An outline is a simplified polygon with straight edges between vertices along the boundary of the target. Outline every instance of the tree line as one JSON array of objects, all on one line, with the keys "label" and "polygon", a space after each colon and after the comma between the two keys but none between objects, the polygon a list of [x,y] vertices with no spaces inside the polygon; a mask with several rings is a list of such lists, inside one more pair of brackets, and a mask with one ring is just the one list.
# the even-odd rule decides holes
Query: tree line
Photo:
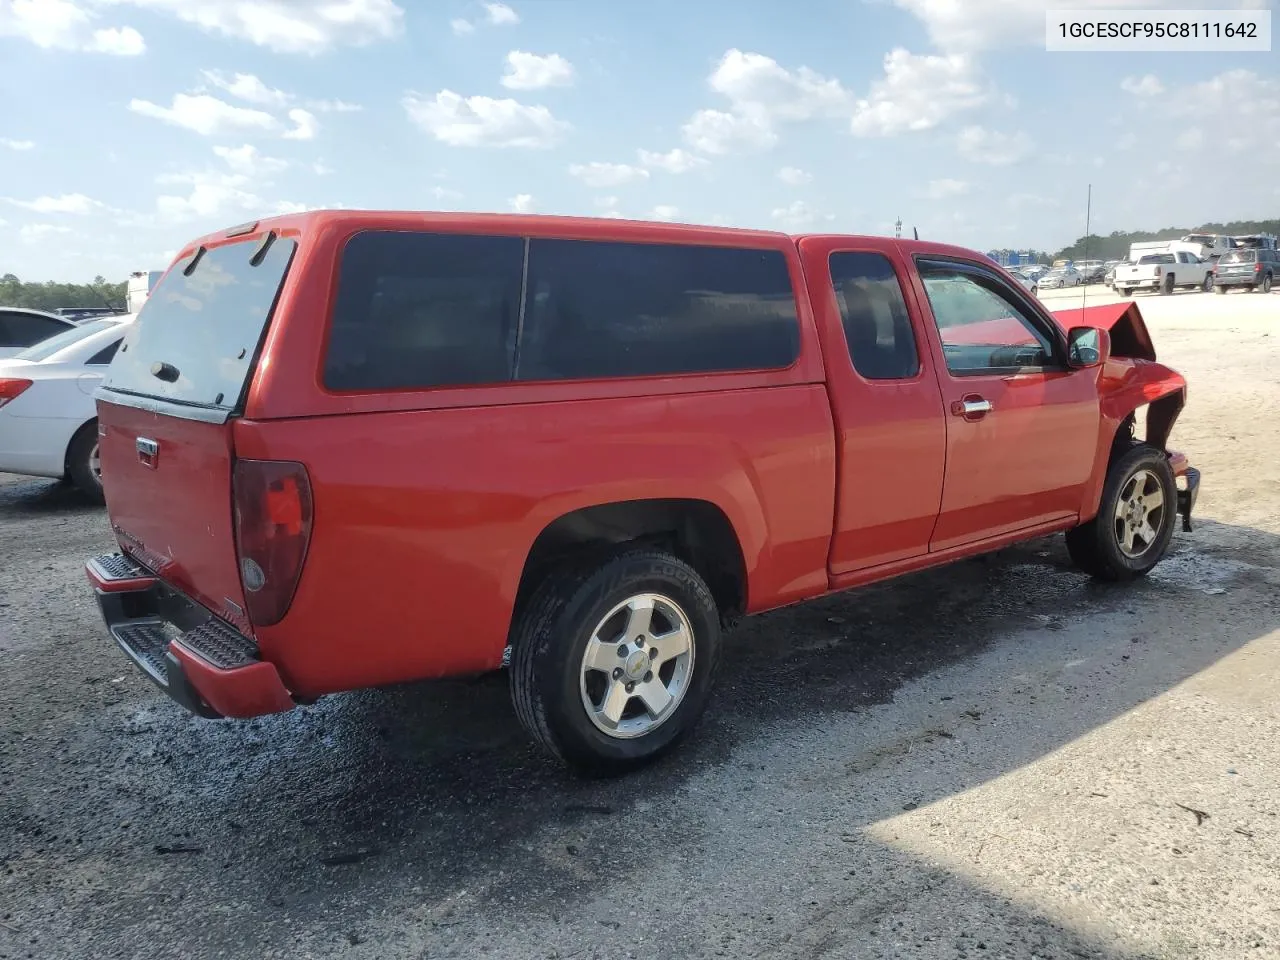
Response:
[{"label": "tree line", "polygon": [[1208,223],[1192,228],[1171,227],[1156,231],[1114,232],[1106,236],[1093,235],[1078,238],[1074,243],[1048,256],[1048,262],[1059,259],[1081,260],[1085,259],[1106,260],[1127,258],[1130,245],[1136,242],[1175,240],[1189,234],[1209,234],[1242,235],[1264,233],[1280,236],[1280,219],[1253,221],[1235,221],[1227,223]]},{"label": "tree line", "polygon": [[103,276],[97,276],[91,284],[60,283],[52,281],[42,282],[22,282],[15,274],[7,273],[0,277],[0,306],[20,307],[51,312],[62,307],[100,307],[107,306],[123,311],[126,302],[127,282],[109,283]]}]

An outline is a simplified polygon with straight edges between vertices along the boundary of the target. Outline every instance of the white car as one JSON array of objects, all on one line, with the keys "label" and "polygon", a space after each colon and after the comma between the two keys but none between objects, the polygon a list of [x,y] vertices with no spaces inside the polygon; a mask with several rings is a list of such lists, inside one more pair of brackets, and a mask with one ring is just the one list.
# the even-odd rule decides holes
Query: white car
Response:
[{"label": "white car", "polygon": [[66,318],[30,309],[0,306],[0,359],[11,357],[51,337],[76,327],[74,322]]},{"label": "white car", "polygon": [[69,479],[94,502],[103,502],[94,393],[134,317],[119,316],[92,320],[58,334],[0,363],[0,472]]},{"label": "white car", "polygon": [[1033,295],[1038,295],[1038,281],[1018,271],[1012,271],[1011,275],[1016,282]]},{"label": "white car", "polygon": [[1082,279],[1080,274],[1073,266],[1053,268],[1038,279],[1038,284],[1041,289],[1072,287],[1079,285]]}]

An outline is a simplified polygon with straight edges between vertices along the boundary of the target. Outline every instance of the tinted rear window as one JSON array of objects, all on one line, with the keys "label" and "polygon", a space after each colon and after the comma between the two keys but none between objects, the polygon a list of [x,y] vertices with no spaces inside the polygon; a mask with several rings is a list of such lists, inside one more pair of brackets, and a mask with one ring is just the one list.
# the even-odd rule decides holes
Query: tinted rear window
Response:
[{"label": "tinted rear window", "polygon": [[254,257],[263,247],[260,240],[229,243],[178,261],[153,290],[111,364],[104,382],[105,388],[200,406],[232,410],[238,403],[297,244],[292,239],[276,238],[259,258]]},{"label": "tinted rear window", "polygon": [[1256,251],[1249,249],[1238,249],[1227,252],[1223,255],[1220,262],[1224,264],[1247,263],[1251,263],[1255,262],[1257,256]]},{"label": "tinted rear window", "polygon": [[519,311],[524,244],[523,238],[406,232],[370,231],[357,234],[346,243],[340,267],[337,296],[331,321],[324,376],[325,386],[337,390],[373,390],[503,382],[511,378]]},{"label": "tinted rear window", "polygon": [[1138,262],[1139,265],[1166,264],[1175,263],[1176,259],[1172,253],[1166,253],[1164,254],[1157,254],[1142,256]]},{"label": "tinted rear window", "polygon": [[533,239],[530,243],[526,310],[519,353],[518,379],[545,380],[666,375],[782,368],[797,360],[799,348],[798,319],[787,263],[782,251],[699,246]]},{"label": "tinted rear window", "polygon": [[9,347],[30,347],[60,333],[74,329],[68,322],[29,313],[0,311],[0,346]]},{"label": "tinted rear window", "polygon": [[118,322],[107,320],[94,320],[77,327],[68,328],[57,334],[44,340],[16,355],[16,359],[32,361],[43,361],[55,353],[105,329],[118,326]]}]

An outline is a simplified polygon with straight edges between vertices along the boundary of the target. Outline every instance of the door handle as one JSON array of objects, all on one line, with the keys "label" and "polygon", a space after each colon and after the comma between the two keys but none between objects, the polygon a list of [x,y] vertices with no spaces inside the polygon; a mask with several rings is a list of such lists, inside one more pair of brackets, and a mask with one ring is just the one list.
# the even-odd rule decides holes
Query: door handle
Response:
[{"label": "door handle", "polygon": [[980,418],[993,410],[993,405],[990,401],[980,397],[972,396],[952,403],[951,410],[954,415],[966,418]]}]

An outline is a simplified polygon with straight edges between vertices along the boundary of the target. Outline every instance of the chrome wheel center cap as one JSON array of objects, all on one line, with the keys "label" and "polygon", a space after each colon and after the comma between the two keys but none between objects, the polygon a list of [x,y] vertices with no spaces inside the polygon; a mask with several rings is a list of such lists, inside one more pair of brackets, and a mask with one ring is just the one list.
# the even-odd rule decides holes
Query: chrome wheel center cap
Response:
[{"label": "chrome wheel center cap", "polygon": [[624,669],[627,677],[633,681],[641,680],[649,669],[650,661],[647,651],[637,650],[628,656]]}]

